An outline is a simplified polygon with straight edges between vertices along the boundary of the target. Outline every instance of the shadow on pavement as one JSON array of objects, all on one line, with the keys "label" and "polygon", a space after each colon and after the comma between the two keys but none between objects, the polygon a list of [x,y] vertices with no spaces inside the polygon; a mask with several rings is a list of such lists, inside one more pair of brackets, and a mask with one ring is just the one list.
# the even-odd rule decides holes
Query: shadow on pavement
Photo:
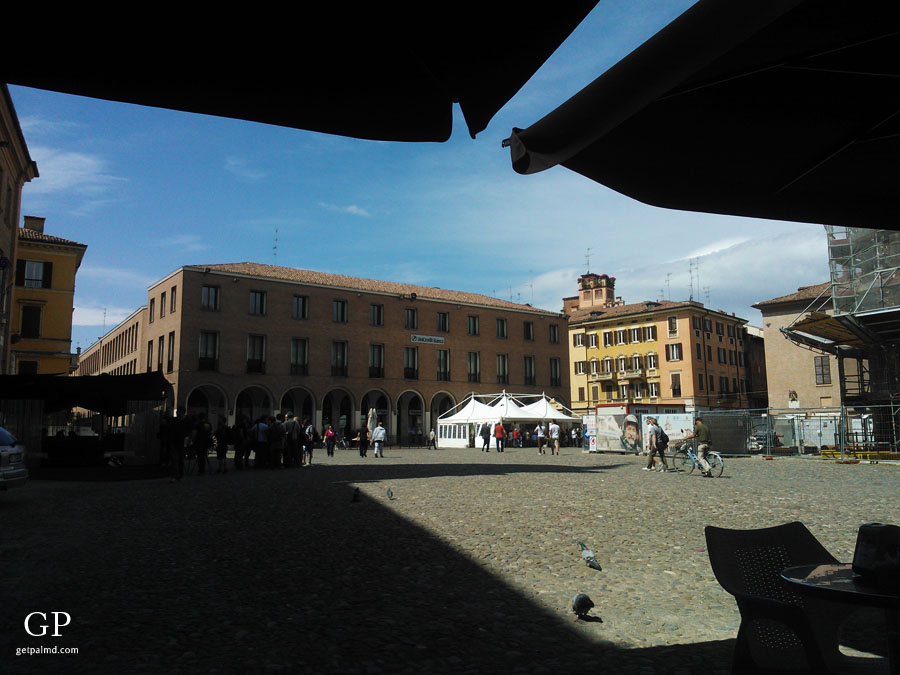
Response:
[{"label": "shadow on pavement", "polygon": [[[245,472],[226,483],[213,477],[193,478],[188,485],[154,481],[100,485],[40,485],[43,499],[5,527],[0,552],[5,567],[0,587],[4,605],[0,647],[5,673],[55,672],[66,673],[239,673],[306,672],[329,673],[655,673],[728,672],[733,640],[627,650],[603,641],[603,622],[577,624],[534,603],[494,574],[372,497],[353,504],[351,486],[325,480],[297,482],[285,471]],[[363,474],[461,475],[471,470],[465,465],[312,467],[353,482]],[[72,619],[60,637],[29,637],[22,626],[27,613],[65,611]],[[15,656],[16,647],[78,647],[79,654]],[[564,467],[476,466],[479,472],[572,470]]]}]

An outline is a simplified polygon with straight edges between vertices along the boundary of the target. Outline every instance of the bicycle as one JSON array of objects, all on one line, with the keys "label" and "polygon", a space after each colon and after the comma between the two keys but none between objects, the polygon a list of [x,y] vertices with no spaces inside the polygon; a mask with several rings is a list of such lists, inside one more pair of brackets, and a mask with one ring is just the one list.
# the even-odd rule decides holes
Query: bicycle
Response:
[{"label": "bicycle", "polygon": [[[698,457],[693,451],[693,444],[685,441],[677,445],[673,446],[673,453],[669,458],[674,468],[685,471],[689,474],[692,474],[694,470],[700,466]],[[716,477],[721,476],[724,470],[724,461],[719,453],[714,451],[708,451],[706,459],[710,467],[710,474]]]}]

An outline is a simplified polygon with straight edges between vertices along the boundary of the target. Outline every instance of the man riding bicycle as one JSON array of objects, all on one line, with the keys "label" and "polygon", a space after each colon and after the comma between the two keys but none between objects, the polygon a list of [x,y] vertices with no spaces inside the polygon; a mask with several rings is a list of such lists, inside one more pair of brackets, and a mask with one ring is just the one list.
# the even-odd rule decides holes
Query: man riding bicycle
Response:
[{"label": "man riding bicycle", "polygon": [[694,433],[684,438],[685,441],[696,438],[698,442],[697,458],[701,469],[701,475],[705,477],[712,477],[711,468],[706,458],[712,444],[712,435],[709,428],[703,422],[702,418],[698,417],[695,421]]}]

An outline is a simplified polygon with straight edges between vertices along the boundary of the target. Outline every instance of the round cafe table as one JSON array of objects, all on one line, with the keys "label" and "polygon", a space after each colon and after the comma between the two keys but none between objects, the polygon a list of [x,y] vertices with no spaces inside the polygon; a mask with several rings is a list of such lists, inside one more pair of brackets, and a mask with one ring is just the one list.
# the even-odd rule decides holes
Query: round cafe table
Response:
[{"label": "round cafe table", "polygon": [[887,583],[876,583],[860,576],[853,572],[851,564],[811,564],[787,568],[780,574],[798,593],[841,602],[885,609],[890,672],[895,675],[900,675],[900,580]]}]

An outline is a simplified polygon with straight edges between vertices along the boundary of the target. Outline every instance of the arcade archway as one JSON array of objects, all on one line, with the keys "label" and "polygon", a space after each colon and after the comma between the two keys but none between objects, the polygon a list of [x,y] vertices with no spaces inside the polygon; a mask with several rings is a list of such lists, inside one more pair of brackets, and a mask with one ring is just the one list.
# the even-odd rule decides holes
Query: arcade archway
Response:
[{"label": "arcade archway", "polygon": [[424,445],[424,399],[417,391],[407,391],[400,396],[397,403],[397,443],[404,445]]},{"label": "arcade archway", "polygon": [[235,414],[236,420],[243,418],[250,424],[253,424],[259,417],[272,415],[272,398],[269,392],[261,386],[249,386],[241,391],[236,398],[235,409]]}]

